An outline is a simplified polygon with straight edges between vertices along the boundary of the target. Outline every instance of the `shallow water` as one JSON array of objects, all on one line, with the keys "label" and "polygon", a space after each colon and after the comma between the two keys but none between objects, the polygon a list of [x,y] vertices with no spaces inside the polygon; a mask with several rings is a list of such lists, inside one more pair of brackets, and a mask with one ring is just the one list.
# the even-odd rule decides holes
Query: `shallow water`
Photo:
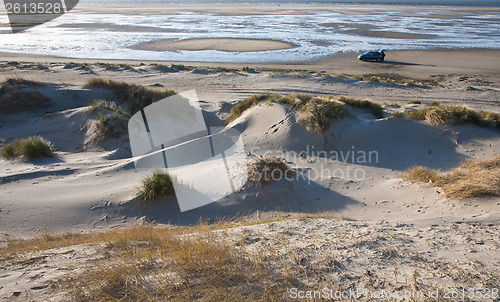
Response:
[{"label": "shallow water", "polygon": [[[313,60],[341,52],[358,52],[377,49],[396,50],[411,49],[450,48],[500,48],[500,12],[478,13],[466,13],[439,18],[445,11],[423,11],[416,9],[403,12],[387,10],[378,11],[368,14],[352,14],[334,9],[315,12],[311,14],[287,15],[263,15],[229,16],[210,13],[201,13],[179,12],[175,15],[132,15],[71,12],[46,24],[32,28],[22,33],[8,34],[10,28],[0,28],[1,38],[0,51],[82,58],[223,62],[292,62]],[[295,48],[284,50],[249,52],[241,53],[210,50],[198,51],[173,51],[157,52],[131,49],[130,47],[139,43],[163,39],[188,39],[191,38],[247,38],[280,40],[294,44]],[[7,16],[0,14],[0,23],[7,23]],[[407,38],[404,33],[412,34]]]}]

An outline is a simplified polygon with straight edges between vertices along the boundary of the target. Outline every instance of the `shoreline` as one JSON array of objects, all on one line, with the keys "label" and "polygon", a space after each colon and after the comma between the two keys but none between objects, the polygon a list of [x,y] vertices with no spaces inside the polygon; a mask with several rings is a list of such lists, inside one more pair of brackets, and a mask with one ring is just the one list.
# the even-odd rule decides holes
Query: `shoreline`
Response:
[{"label": "shoreline", "polygon": [[138,60],[116,59],[95,59],[60,57],[0,52],[0,62],[18,62],[44,64],[67,63],[71,62],[93,64],[99,62],[115,64],[123,64],[138,65],[142,63],[153,64],[181,64],[197,68],[208,67],[217,67],[241,69],[242,65],[264,71],[270,71],[274,70],[358,74],[365,75],[370,74],[393,73],[408,76],[412,78],[427,78],[436,74],[483,74],[500,83],[500,61],[495,59],[500,56],[500,49],[471,48],[457,49],[446,49],[440,48],[424,50],[408,50],[386,51],[387,55],[386,61],[382,63],[362,62],[357,59],[359,53],[355,52],[333,54],[327,57],[316,60],[299,62],[277,63],[237,63],[180,61],[168,60]]}]

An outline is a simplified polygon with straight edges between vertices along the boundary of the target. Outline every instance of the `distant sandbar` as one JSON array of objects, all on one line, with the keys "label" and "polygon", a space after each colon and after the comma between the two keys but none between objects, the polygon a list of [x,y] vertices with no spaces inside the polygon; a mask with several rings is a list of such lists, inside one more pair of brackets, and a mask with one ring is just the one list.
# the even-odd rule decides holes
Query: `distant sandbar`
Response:
[{"label": "distant sandbar", "polygon": [[132,47],[134,49],[152,51],[168,51],[189,50],[193,51],[206,50],[216,50],[228,52],[247,52],[290,49],[296,46],[286,42],[273,40],[261,39],[221,38],[201,38],[197,39],[176,40],[170,39],[142,43]]}]

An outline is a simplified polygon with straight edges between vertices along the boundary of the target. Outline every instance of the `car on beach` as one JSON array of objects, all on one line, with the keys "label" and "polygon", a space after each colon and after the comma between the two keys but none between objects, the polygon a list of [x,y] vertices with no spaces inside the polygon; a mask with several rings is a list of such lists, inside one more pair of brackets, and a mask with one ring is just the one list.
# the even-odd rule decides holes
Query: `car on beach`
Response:
[{"label": "car on beach", "polygon": [[385,57],[384,49],[379,51],[373,51],[367,52],[358,56],[358,59],[364,61],[380,61],[378,62],[384,61]]}]

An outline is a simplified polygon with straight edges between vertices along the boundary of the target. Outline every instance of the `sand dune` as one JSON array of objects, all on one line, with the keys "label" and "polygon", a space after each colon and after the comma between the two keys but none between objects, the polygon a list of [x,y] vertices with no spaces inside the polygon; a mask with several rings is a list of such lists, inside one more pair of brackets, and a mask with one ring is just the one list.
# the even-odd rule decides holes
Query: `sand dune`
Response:
[{"label": "sand dune", "polygon": [[[336,281],[354,280],[355,284],[373,288],[397,289],[407,285],[401,280],[414,278],[416,269],[421,274],[414,283],[422,288],[473,285],[475,279],[446,277],[453,270],[459,270],[462,277],[473,271],[490,288],[498,276],[497,233],[500,201],[498,196],[482,196],[463,199],[449,198],[441,188],[427,184],[410,183],[401,179],[400,174],[409,167],[418,165],[450,172],[466,159],[487,159],[499,154],[500,138],[498,129],[467,124],[436,127],[427,122],[392,117],[391,113],[413,111],[430,106],[432,101],[440,101],[442,105],[464,105],[477,110],[490,110],[498,113],[499,77],[494,65],[486,67],[490,51],[478,51],[480,63],[462,62],[464,73],[456,74],[451,62],[438,62],[445,54],[438,51],[429,53],[428,60],[420,59],[401,65],[394,63],[368,65],[356,61],[350,75],[360,71],[367,77],[375,75],[383,79],[387,72],[396,69],[407,75],[416,70],[418,77],[411,80],[423,84],[405,84],[407,78],[398,74],[393,82],[360,80],[350,76],[339,77],[300,71],[301,66],[282,66],[282,70],[270,71],[271,65],[255,70],[226,70],[212,66],[186,66],[181,70],[172,67],[133,63],[129,68],[117,65],[108,70],[101,64],[79,68],[79,64],[50,63],[43,69],[32,63],[3,64],[3,77],[15,75],[53,83],[30,88],[50,99],[49,106],[21,112],[0,114],[0,146],[16,138],[39,135],[51,141],[56,149],[56,157],[33,160],[9,159],[0,161],[0,231],[2,239],[65,231],[80,233],[98,230],[110,230],[142,224],[183,226],[196,224],[201,220],[212,222],[220,219],[246,221],[255,225],[213,233],[221,238],[244,245],[250,253],[271,245],[275,248],[269,255],[297,255],[296,264],[289,268],[294,272],[304,263],[317,265],[318,270],[303,278],[303,286],[315,286],[316,279],[333,269]],[[207,126],[233,128],[241,133],[248,159],[264,154],[282,157],[295,174],[293,180],[282,179],[269,185],[247,186],[215,203],[181,213],[175,197],[165,197],[155,204],[143,205],[137,194],[142,178],[152,172],[133,168],[127,133],[103,143],[95,140],[95,126],[100,114],[111,114],[104,109],[89,112],[89,106],[95,98],[115,101],[126,109],[126,104],[107,89],[86,87],[86,80],[98,76],[142,84],[154,90],[172,88],[180,92],[187,88],[196,88]],[[87,263],[97,263],[103,259],[102,250],[91,245],[72,245],[62,248],[18,255],[14,258],[1,258],[7,264],[0,277],[0,299],[40,297],[62,302],[69,297],[58,284],[60,276],[78,276],[92,269]],[[302,111],[279,102],[262,102],[248,109],[226,126],[225,121],[232,107],[250,94],[266,92],[281,93],[308,93],[319,96],[344,94],[377,102],[383,105],[384,117],[378,119],[367,109],[345,106],[347,113],[334,121],[325,133],[318,135],[300,124]],[[333,58],[325,68],[340,72],[351,63]],[[279,271],[291,258],[272,259],[272,266]],[[354,221],[325,218],[303,219],[300,215],[319,215],[326,217],[344,217]],[[336,255],[334,264],[322,264],[327,255]],[[423,74],[442,67],[440,75],[433,77]],[[265,222],[295,215],[300,219]],[[374,278],[390,280],[382,286]],[[7,240],[0,240],[0,248],[8,245]],[[309,70],[319,68],[314,64],[308,66]],[[407,51],[393,55],[404,57]]]}]

